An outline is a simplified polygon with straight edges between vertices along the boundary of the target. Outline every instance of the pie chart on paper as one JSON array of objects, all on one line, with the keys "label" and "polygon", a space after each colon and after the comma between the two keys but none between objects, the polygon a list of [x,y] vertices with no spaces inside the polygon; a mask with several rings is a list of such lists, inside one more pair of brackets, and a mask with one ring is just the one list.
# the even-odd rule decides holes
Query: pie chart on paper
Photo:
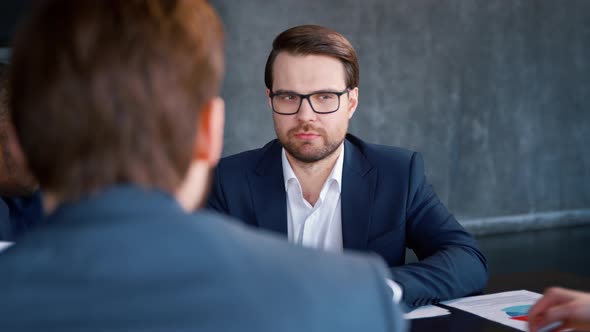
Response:
[{"label": "pie chart on paper", "polygon": [[513,320],[524,321],[527,321],[528,317],[528,311],[530,310],[531,306],[532,305],[520,305],[516,306],[513,306],[501,309]]}]

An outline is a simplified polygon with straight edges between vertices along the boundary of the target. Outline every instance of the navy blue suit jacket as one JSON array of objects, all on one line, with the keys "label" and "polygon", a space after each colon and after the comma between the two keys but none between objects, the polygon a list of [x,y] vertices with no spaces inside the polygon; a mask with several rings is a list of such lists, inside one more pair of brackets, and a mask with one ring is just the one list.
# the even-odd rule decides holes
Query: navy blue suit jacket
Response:
[{"label": "navy blue suit jacket", "polygon": [[[474,238],[466,232],[440,201],[427,181],[424,172],[423,160],[419,154],[403,149],[366,143],[352,135],[348,134],[345,140],[341,198],[343,245],[345,249],[375,252],[385,259],[390,267],[395,281],[401,284],[404,290],[404,301],[410,306],[416,306],[477,293],[483,290],[487,282],[487,263]],[[253,225],[287,236],[287,202],[281,163],[281,145],[277,140],[273,140],[262,148],[223,158],[217,167],[214,186],[207,206]],[[416,263],[405,264],[405,247],[413,249],[420,261]]]},{"label": "navy blue suit jacket", "polygon": [[391,303],[391,296],[383,280],[389,272],[378,258],[324,254],[291,245],[273,235],[253,231],[220,215],[209,213],[186,214],[171,195],[130,186],[115,187],[77,202],[63,205],[41,224],[0,255],[0,326],[3,331],[235,331],[322,331],[403,331],[405,323],[401,318],[399,309]]},{"label": "navy blue suit jacket", "polygon": [[0,241],[14,241],[20,236],[29,230],[43,218],[43,209],[42,205],[41,192],[38,191],[29,196],[9,197],[0,197]]}]

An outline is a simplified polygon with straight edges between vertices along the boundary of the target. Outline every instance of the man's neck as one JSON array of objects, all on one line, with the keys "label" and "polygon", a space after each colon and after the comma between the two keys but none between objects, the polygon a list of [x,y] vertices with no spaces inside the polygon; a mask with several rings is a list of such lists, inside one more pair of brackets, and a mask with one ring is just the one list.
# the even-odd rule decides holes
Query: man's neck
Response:
[{"label": "man's neck", "polygon": [[293,157],[286,151],[286,156],[288,161],[300,184],[304,198],[313,206],[319,198],[320,193],[325,182],[330,175],[338,158],[342,152],[344,142],[332,154],[319,161],[311,163],[306,163],[298,160]]}]

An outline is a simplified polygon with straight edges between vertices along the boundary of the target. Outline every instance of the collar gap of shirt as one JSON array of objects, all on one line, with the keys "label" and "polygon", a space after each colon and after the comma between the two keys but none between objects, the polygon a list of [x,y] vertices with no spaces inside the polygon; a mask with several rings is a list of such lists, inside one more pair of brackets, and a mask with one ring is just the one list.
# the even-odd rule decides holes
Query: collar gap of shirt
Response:
[{"label": "collar gap of shirt", "polygon": [[328,178],[323,185],[318,201],[313,206],[304,199],[301,186],[288,161],[285,150],[282,151],[282,163],[285,188],[287,195],[287,203],[288,235],[289,241],[309,247],[338,251],[342,251],[341,208],[340,199],[342,174],[344,154],[344,147],[342,147],[341,152]]}]

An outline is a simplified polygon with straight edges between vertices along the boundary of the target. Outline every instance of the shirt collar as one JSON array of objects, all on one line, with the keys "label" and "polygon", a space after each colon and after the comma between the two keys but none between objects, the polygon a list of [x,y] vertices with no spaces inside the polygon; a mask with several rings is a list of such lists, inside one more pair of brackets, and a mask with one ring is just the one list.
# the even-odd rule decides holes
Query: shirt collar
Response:
[{"label": "shirt collar", "polygon": [[[342,181],[343,164],[344,156],[344,144],[342,144],[340,154],[326,182],[334,181],[337,185],[339,191],[341,191]],[[285,190],[288,190],[288,185],[291,180],[295,180],[298,184],[299,182],[287,158],[286,153],[284,148],[282,148],[282,165]]]}]

